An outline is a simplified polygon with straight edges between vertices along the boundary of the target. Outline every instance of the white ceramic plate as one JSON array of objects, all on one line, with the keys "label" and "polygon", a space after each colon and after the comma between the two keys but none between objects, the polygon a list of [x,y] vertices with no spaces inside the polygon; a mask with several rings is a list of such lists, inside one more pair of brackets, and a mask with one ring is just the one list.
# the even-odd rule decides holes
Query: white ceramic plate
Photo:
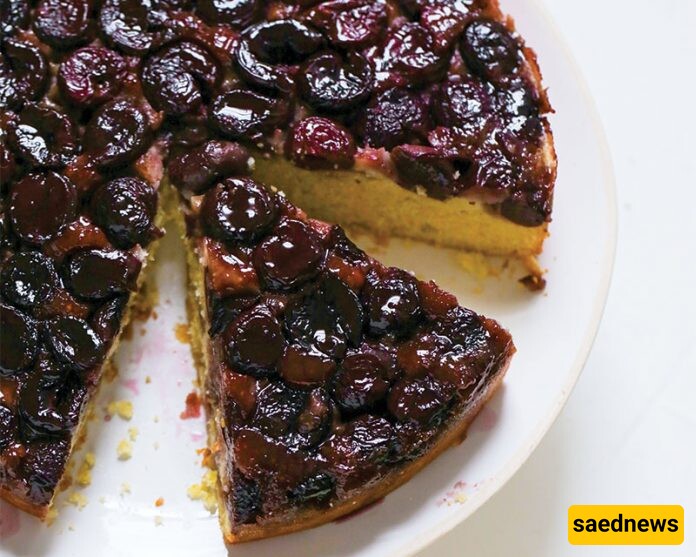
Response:
[{"label": "white ceramic plate", "polygon": [[[545,293],[534,295],[517,288],[509,277],[478,282],[463,274],[452,252],[393,241],[387,247],[361,243],[387,263],[404,266],[456,293],[463,304],[497,319],[512,332],[518,349],[503,387],[472,425],[468,440],[445,454],[383,502],[347,520],[291,536],[234,547],[229,554],[239,557],[329,555],[375,556],[412,554],[462,521],[499,489],[529,456],[560,411],[583,366],[598,327],[610,279],[615,243],[615,209],[613,179],[601,128],[582,79],[550,20],[533,0],[505,0],[502,7],[514,16],[522,34],[537,53],[556,113],[552,121],[560,161],[553,224],[541,263],[549,269]],[[180,246],[172,235],[162,245],[154,272],[161,293],[157,319],[135,324],[133,340],[124,342],[117,356],[120,377],[103,390],[95,422],[91,423],[85,449],[97,454],[90,487],[70,489],[58,497],[59,516],[50,528],[0,502],[0,553],[7,555],[126,555],[209,556],[226,554],[216,518],[186,495],[187,486],[199,482],[203,471],[196,450],[205,445],[203,419],[180,419],[186,394],[191,391],[194,372],[188,346],[176,339],[175,325],[185,322],[184,295],[184,265]],[[115,417],[105,424],[103,407],[110,400],[130,399],[135,413],[130,423]],[[118,461],[115,448],[133,426],[138,429],[131,460]],[[76,493],[88,503],[82,510],[65,502]],[[155,501],[162,496],[165,503],[157,508]],[[123,483],[129,484],[130,493],[123,493]]]}]

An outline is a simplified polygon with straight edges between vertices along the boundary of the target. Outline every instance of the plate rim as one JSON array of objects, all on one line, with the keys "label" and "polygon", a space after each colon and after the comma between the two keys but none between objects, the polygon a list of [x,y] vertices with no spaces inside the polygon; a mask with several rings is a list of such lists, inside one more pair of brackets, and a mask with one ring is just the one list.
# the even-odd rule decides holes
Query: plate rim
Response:
[{"label": "plate rim", "polygon": [[546,435],[561,413],[580,377],[588,359],[600,328],[612,282],[618,236],[618,213],[616,181],[609,144],[597,106],[580,66],[545,4],[540,0],[526,0],[541,16],[564,58],[569,62],[569,70],[579,87],[579,93],[585,102],[588,110],[587,115],[594,137],[597,141],[603,192],[606,200],[609,220],[607,224],[609,235],[605,243],[600,265],[602,269],[597,294],[594,301],[591,319],[571,369],[553,406],[527,441],[496,475],[467,500],[467,504],[440,522],[437,526],[426,532],[420,532],[418,537],[400,545],[387,555],[395,557],[411,557],[426,548],[469,518],[506,485],[530,457]]}]

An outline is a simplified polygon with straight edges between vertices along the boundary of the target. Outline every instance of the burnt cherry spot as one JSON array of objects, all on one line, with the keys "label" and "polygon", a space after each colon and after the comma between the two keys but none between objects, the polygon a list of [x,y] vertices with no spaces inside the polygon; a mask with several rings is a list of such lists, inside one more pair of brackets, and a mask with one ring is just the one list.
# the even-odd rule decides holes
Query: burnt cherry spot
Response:
[{"label": "burnt cherry spot", "polygon": [[0,280],[0,286],[3,296],[16,305],[30,308],[40,305],[46,301],[58,284],[58,278],[52,260],[39,252],[20,252],[14,254],[4,263]]},{"label": "burnt cherry spot", "polygon": [[275,373],[277,363],[283,354],[286,343],[280,324],[267,308],[260,306],[243,314],[224,331],[225,348],[229,363],[235,371],[262,377]]},{"label": "burnt cherry spot", "polygon": [[514,71],[520,61],[518,43],[505,26],[496,21],[483,19],[471,23],[466,29],[460,44],[460,51],[469,68],[476,74],[490,81],[495,82]]},{"label": "burnt cherry spot", "polygon": [[286,141],[286,155],[296,164],[301,167],[315,169],[338,169],[351,167],[354,163],[356,148],[353,137],[347,129],[334,121],[320,117],[309,117],[295,123],[292,128],[290,137]]},{"label": "burnt cherry spot", "polygon": [[322,472],[310,477],[299,484],[291,491],[290,497],[295,500],[304,503],[320,503],[326,500],[333,494],[335,486],[335,481],[331,475]]},{"label": "burnt cherry spot", "polygon": [[140,261],[130,253],[118,250],[82,250],[73,255],[67,264],[64,272],[68,283],[72,292],[79,297],[89,299],[102,299],[117,294],[121,294],[135,289],[137,277],[141,267]]},{"label": "burnt cherry spot", "polygon": [[150,131],[148,119],[144,112],[128,100],[112,100],[99,108],[92,117],[86,127],[83,142],[86,151],[98,166],[105,168],[112,168],[127,164],[139,156],[147,149],[150,139]]},{"label": "burnt cherry spot", "polygon": [[40,0],[34,14],[34,29],[37,35],[42,41],[55,48],[60,49],[69,48],[86,41],[90,25],[89,17],[91,8],[90,0]]},{"label": "burnt cherry spot", "polygon": [[9,305],[0,302],[0,329],[2,333],[0,337],[0,371],[7,373],[15,373],[29,367],[33,362],[37,352],[38,332],[36,324],[29,316]]},{"label": "burnt cherry spot", "polygon": [[387,6],[383,0],[332,0],[320,4],[309,12],[306,19],[326,34],[333,45],[348,49],[362,48],[375,44],[381,37],[386,26],[387,18]]},{"label": "burnt cherry spot", "polygon": [[46,338],[54,356],[58,362],[78,371],[85,371],[99,363],[103,357],[105,345],[93,329],[84,320],[70,316],[59,316],[45,323],[46,331]]},{"label": "burnt cherry spot", "polygon": [[40,245],[55,235],[62,226],[70,222],[75,218],[77,209],[77,195],[76,188],[68,178],[54,172],[45,173],[31,173],[10,187],[9,214],[13,231],[19,239],[29,244]]},{"label": "burnt cherry spot", "polygon": [[25,101],[38,100],[44,92],[48,82],[48,65],[43,55],[35,45],[13,38],[8,38],[0,42],[0,108],[18,109]]},{"label": "burnt cherry spot", "polygon": [[116,95],[121,88],[126,74],[126,65],[124,59],[116,52],[103,47],[86,47],[72,53],[66,60],[61,63],[58,75],[58,86],[64,98],[72,104],[80,108],[91,108],[110,100]]},{"label": "burnt cherry spot", "polygon": [[203,226],[208,235],[221,240],[240,241],[247,242],[259,237],[265,233],[274,222],[277,210],[273,199],[264,188],[249,178],[228,178],[211,189],[205,194],[201,207],[201,214]]},{"label": "burnt cherry spot", "polygon": [[119,247],[128,248],[136,244],[146,246],[152,238],[154,230],[153,221],[155,216],[157,204],[157,195],[153,188],[142,180],[132,177],[124,177],[107,182],[98,187],[92,197],[90,206],[95,222],[104,229],[111,241]]},{"label": "burnt cherry spot", "polygon": [[141,78],[144,94],[154,108],[172,116],[179,116],[194,111],[200,107],[203,101],[208,99],[219,82],[220,72],[217,62],[206,49],[191,41],[183,41],[168,45],[147,59],[143,67]]},{"label": "burnt cherry spot", "polygon": [[258,0],[200,0],[197,4],[197,12],[209,25],[217,25],[221,23],[230,25],[236,28],[244,28],[258,19],[262,14],[262,3]]},{"label": "burnt cherry spot", "polygon": [[266,133],[270,132],[288,120],[290,116],[289,106],[287,100],[274,98],[249,90],[235,89],[217,97],[211,106],[210,117],[211,124],[222,134],[232,139],[246,139],[250,141],[257,141]]},{"label": "burnt cherry spot", "polygon": [[362,134],[367,145],[377,148],[382,147],[390,150],[398,145],[422,141],[427,136],[430,120],[427,102],[421,94],[405,89],[393,88],[385,91],[373,99],[365,108],[362,125]]},{"label": "burnt cherry spot", "polygon": [[369,332],[375,335],[391,334],[400,335],[408,333],[417,322],[421,315],[420,298],[416,279],[406,272],[392,267],[385,277],[369,276],[362,293],[366,311],[366,316]]},{"label": "burnt cherry spot", "polygon": [[233,487],[232,497],[233,503],[232,511],[235,524],[241,524],[253,522],[262,509],[262,496],[260,488],[256,482],[247,479],[237,472],[232,483]]},{"label": "burnt cherry spot", "polygon": [[293,288],[309,280],[318,274],[323,263],[324,255],[324,249],[317,234],[305,223],[295,219],[283,219],[270,235],[255,249],[254,256],[255,267],[269,288],[283,290]]}]

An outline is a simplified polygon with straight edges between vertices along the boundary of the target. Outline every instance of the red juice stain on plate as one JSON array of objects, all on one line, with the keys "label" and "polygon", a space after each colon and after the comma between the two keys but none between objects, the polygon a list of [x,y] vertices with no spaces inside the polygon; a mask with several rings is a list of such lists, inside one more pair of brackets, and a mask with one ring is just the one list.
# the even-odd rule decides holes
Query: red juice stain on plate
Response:
[{"label": "red juice stain on plate", "polygon": [[184,411],[180,415],[180,419],[187,419],[196,418],[200,417],[201,413],[201,401],[199,396],[196,391],[192,391],[187,395],[185,403],[186,406]]},{"label": "red juice stain on plate", "polygon": [[0,540],[7,539],[14,535],[19,531],[21,526],[20,521],[20,513],[18,509],[4,502],[0,501]]},{"label": "red juice stain on plate", "polygon": [[384,497],[382,497],[365,506],[338,518],[333,522],[337,523],[341,523],[357,516],[370,510],[375,507],[379,505],[384,502]]}]

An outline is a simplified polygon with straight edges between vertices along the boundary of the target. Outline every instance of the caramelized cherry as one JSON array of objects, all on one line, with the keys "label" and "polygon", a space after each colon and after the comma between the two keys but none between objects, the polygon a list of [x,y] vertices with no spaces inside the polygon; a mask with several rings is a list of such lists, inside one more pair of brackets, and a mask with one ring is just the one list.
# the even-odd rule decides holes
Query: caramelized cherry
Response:
[{"label": "caramelized cherry", "polygon": [[229,363],[235,371],[246,373],[257,376],[266,376],[276,373],[276,365],[282,356],[286,345],[280,324],[267,308],[260,306],[243,314],[225,330],[224,335],[226,352]]},{"label": "caramelized cherry", "polygon": [[33,363],[37,353],[38,331],[35,322],[27,315],[13,307],[0,302],[0,329],[2,333],[0,337],[0,371],[7,373],[15,373],[27,368]]},{"label": "caramelized cherry", "polygon": [[87,389],[73,380],[69,380],[61,385],[56,385],[45,377],[42,372],[33,372],[20,392],[20,398],[19,402],[20,414],[24,424],[29,426],[34,435],[54,435],[73,428],[77,425]]},{"label": "caramelized cherry", "polygon": [[79,108],[91,108],[110,100],[118,93],[124,82],[126,75],[126,64],[123,58],[116,52],[103,47],[85,47],[74,52],[61,64],[58,74],[58,86],[65,99]]},{"label": "caramelized cherry", "polygon": [[332,44],[345,48],[362,48],[375,44],[381,37],[386,26],[387,14],[387,6],[383,0],[331,0],[320,4],[309,12],[307,20],[320,29],[328,36]]},{"label": "caramelized cherry", "polygon": [[460,51],[469,68],[478,75],[490,81],[496,82],[513,72],[519,63],[519,46],[516,40],[504,25],[494,20],[481,19],[473,22],[466,28],[460,44]]},{"label": "caramelized cherry", "polygon": [[367,145],[377,148],[381,147],[390,150],[398,145],[422,140],[427,136],[430,120],[428,110],[428,104],[421,94],[404,89],[393,88],[385,91],[371,101],[365,109],[362,126],[364,139]]},{"label": "caramelized cherry", "polygon": [[91,4],[89,0],[40,0],[34,14],[34,28],[39,38],[48,45],[58,49],[66,49],[86,41],[90,25],[89,17],[90,17]]},{"label": "caramelized cherry", "polygon": [[18,109],[26,101],[37,100],[41,97],[48,83],[48,65],[43,55],[37,47],[31,43],[12,38],[7,38],[0,43],[0,108]]},{"label": "caramelized cherry", "polygon": [[418,23],[406,23],[390,33],[387,39],[382,56],[382,66],[393,70],[402,75],[411,86],[415,86],[440,79],[447,69],[449,60],[447,55],[437,53],[434,47],[434,39],[430,32]]},{"label": "caramelized cherry", "polygon": [[366,311],[369,331],[376,336],[389,333],[398,334],[406,334],[421,316],[420,298],[416,279],[406,272],[392,267],[386,277],[369,276],[362,293]]},{"label": "caramelized cherry", "polygon": [[27,24],[29,20],[30,4],[27,0],[2,0],[0,3],[0,33],[2,37],[8,37],[12,35],[17,28],[24,28]]},{"label": "caramelized cherry", "polygon": [[135,289],[137,279],[142,263],[132,254],[118,250],[82,250],[73,255],[65,267],[65,275],[72,292],[79,297],[87,299],[102,299],[117,294],[121,294]]},{"label": "caramelized cherry", "polygon": [[300,167],[316,169],[333,169],[348,168],[353,165],[356,148],[354,140],[349,131],[338,123],[322,117],[309,117],[295,123],[292,128],[291,135],[286,142],[286,155],[290,158]]},{"label": "caramelized cherry", "polygon": [[245,28],[258,19],[262,14],[262,3],[258,0],[200,0],[197,4],[197,13],[210,25],[226,24],[236,28]]},{"label": "caramelized cherry", "polygon": [[210,119],[213,126],[222,134],[233,139],[246,139],[250,141],[257,141],[266,133],[270,132],[288,120],[290,113],[287,101],[266,96],[249,90],[235,89],[217,97],[211,106]]},{"label": "caramelized cherry", "polygon": [[154,10],[149,0],[104,0],[99,15],[99,25],[109,44],[126,53],[138,56],[142,56],[160,41],[160,33],[150,28],[160,26],[165,22],[160,20],[162,15],[159,10]]},{"label": "caramelized cherry", "polygon": [[90,325],[99,336],[104,343],[110,342],[120,330],[123,314],[128,302],[128,295],[121,295],[105,302],[95,311],[90,320]]},{"label": "caramelized cherry", "polygon": [[40,305],[46,301],[58,285],[58,278],[52,260],[39,252],[19,252],[11,256],[4,264],[2,270],[0,287],[3,295],[12,303],[21,306],[30,308]]},{"label": "caramelized cherry", "polygon": [[387,401],[387,406],[391,414],[401,421],[407,421],[411,420],[423,425],[442,417],[442,413],[446,411],[449,403],[454,393],[452,389],[429,377],[415,379],[401,379],[391,388]]},{"label": "caramelized cherry", "polygon": [[46,322],[47,341],[57,361],[67,366],[80,371],[85,371],[99,363],[104,355],[104,344],[95,331],[84,320],[71,316],[60,316]]},{"label": "caramelized cherry", "polygon": [[14,411],[1,403],[0,406],[0,454],[16,440],[18,431],[18,422]]},{"label": "caramelized cherry", "polygon": [[386,358],[378,353],[368,350],[355,351],[345,357],[334,376],[333,387],[333,393],[335,399],[343,411],[354,412],[372,407],[385,397],[389,389],[390,383],[389,378],[390,372]]}]

